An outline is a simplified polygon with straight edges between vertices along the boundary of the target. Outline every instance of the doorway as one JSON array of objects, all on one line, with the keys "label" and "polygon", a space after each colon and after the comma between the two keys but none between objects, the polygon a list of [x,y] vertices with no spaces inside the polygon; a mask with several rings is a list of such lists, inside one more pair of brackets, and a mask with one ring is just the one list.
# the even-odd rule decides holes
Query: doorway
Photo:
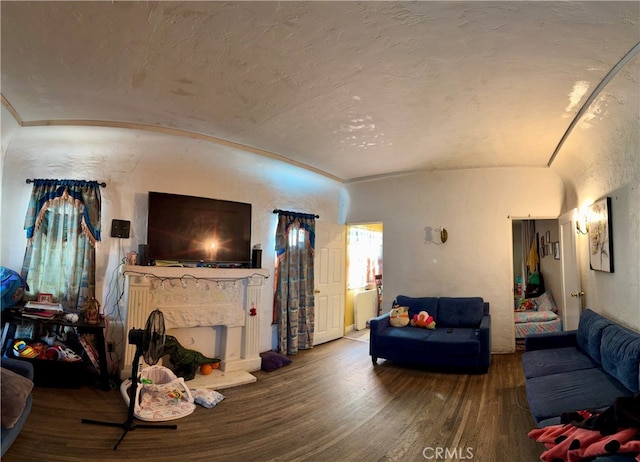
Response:
[{"label": "doorway", "polygon": [[[553,296],[561,300],[562,288],[562,270],[559,255],[556,255],[556,249],[559,249],[558,219],[533,219],[529,220],[512,220],[513,252],[513,261],[514,297],[524,297],[529,276],[534,271],[541,274],[545,291],[552,292]],[[531,241],[523,242],[527,226],[531,229],[532,238],[536,239],[536,251],[538,258],[536,268],[532,270],[527,266],[530,251]],[[521,294],[518,293],[519,287]]]},{"label": "doorway", "polygon": [[347,296],[345,314],[345,327],[346,333],[356,330],[365,330],[368,326],[368,320],[377,315],[381,296],[383,275],[383,223],[375,223],[353,224],[347,226]]},{"label": "doorway", "polygon": [[[513,293],[515,316],[518,321],[514,329],[517,349],[521,349],[525,337],[529,333],[576,329],[580,308],[579,300],[572,299],[574,293],[581,293],[577,279],[577,264],[575,248],[575,223],[571,212],[557,219],[539,218],[512,221],[513,275]],[[531,322],[525,325],[526,314],[517,311],[538,310],[541,304],[547,305],[549,299],[556,310],[557,320],[550,319],[543,321]],[[531,293],[527,288],[530,281],[532,286],[536,283],[540,285],[538,293]],[[535,265],[531,266],[531,245],[535,247]],[[538,274],[529,281],[530,276],[534,271]],[[533,306],[528,300],[536,301],[537,305]]]}]

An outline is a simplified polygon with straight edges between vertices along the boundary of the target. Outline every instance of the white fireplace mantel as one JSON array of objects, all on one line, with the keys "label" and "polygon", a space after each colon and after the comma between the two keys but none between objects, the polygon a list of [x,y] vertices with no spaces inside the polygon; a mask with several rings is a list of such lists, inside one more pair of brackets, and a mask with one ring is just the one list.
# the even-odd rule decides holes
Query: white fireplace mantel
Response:
[{"label": "white fireplace mantel", "polygon": [[[259,304],[261,287],[270,274],[264,269],[236,269],[141,266],[127,265],[124,270],[127,313],[126,331],[144,328],[149,315],[155,308],[163,312],[166,329],[208,326],[215,327],[220,326],[222,330],[222,351],[217,355],[221,360],[220,369],[210,376],[196,376],[195,384],[187,383],[192,388],[198,387],[223,388],[252,382],[257,379],[249,373],[261,369],[261,360],[259,353]],[[136,347],[127,343],[121,371],[121,378],[129,377]]]}]

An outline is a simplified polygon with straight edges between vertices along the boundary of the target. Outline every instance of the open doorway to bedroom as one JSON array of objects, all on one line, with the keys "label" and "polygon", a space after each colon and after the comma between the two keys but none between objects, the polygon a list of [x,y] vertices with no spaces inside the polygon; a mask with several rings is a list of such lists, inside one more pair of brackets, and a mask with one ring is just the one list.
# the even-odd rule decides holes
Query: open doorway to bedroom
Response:
[{"label": "open doorway to bedroom", "polygon": [[527,334],[562,330],[562,322],[559,313],[562,308],[558,303],[562,304],[562,269],[560,259],[558,219],[537,219],[517,220],[513,219],[512,225],[513,267],[513,290],[514,328],[516,349],[520,350],[524,349],[524,338]]},{"label": "open doorway to bedroom", "polygon": [[345,333],[351,337],[365,337],[368,341],[368,320],[377,315],[380,308],[381,292],[383,288],[383,223],[365,223],[347,225],[347,292],[345,308]]}]

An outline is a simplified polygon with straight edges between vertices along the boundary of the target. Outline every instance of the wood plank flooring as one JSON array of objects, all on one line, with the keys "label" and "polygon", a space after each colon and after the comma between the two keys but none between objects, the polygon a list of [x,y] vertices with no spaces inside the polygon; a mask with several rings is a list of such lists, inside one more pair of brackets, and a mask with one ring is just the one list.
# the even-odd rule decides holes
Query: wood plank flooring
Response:
[{"label": "wood plank flooring", "polygon": [[403,367],[382,360],[374,369],[368,354],[368,342],[346,337],[299,353],[292,358],[293,364],[269,373],[257,372],[258,381],[253,384],[222,390],[226,399],[211,410],[199,406],[192,415],[175,421],[178,430],[139,429],[129,432],[116,451],[111,448],[123,432],[119,429],[80,423],[82,418],[119,422],[126,421],[127,408],[118,391],[105,392],[92,387],[77,389],[35,388],[32,413],[19,437],[3,458],[3,462],[26,461],[177,461],[320,461],[380,461],[471,460],[483,462],[536,462],[544,447],[525,436],[535,426],[527,408],[519,354],[493,355],[490,373],[482,375],[455,374]]}]

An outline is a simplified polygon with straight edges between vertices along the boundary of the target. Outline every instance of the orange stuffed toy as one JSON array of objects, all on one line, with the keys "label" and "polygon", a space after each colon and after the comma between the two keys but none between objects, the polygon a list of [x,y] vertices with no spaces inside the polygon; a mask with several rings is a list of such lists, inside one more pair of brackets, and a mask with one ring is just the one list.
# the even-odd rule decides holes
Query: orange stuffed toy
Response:
[{"label": "orange stuffed toy", "polygon": [[435,329],[436,325],[434,318],[428,314],[429,313],[425,311],[421,311],[415,315],[411,321],[410,325],[417,327],[421,327],[429,329]]}]

